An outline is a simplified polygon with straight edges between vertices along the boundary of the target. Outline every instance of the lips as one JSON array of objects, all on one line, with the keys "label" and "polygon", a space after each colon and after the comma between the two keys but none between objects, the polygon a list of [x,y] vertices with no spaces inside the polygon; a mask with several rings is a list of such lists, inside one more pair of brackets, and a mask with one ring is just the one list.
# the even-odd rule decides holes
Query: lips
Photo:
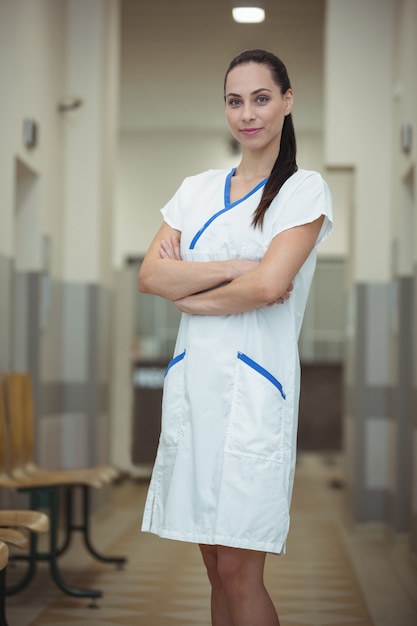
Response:
[{"label": "lips", "polygon": [[240,130],[241,133],[248,136],[252,136],[256,134],[261,131],[261,128],[245,128]]}]

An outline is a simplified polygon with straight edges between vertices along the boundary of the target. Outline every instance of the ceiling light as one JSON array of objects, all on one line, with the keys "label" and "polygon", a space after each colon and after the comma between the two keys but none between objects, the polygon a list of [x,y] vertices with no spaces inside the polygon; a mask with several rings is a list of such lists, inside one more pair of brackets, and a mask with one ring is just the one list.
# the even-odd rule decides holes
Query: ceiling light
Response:
[{"label": "ceiling light", "polygon": [[259,7],[245,6],[240,6],[232,9],[233,18],[236,22],[241,23],[259,23],[264,21],[265,17],[265,10]]}]

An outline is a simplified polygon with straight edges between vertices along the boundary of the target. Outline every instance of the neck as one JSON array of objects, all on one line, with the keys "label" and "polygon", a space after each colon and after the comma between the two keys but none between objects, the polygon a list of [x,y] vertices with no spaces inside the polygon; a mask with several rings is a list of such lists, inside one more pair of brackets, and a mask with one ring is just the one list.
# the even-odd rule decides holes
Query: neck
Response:
[{"label": "neck", "polygon": [[256,180],[260,180],[269,177],[278,155],[274,154],[270,157],[266,155],[263,157],[252,153],[249,155],[243,154],[241,161],[236,169],[235,176],[239,177],[248,182]]}]

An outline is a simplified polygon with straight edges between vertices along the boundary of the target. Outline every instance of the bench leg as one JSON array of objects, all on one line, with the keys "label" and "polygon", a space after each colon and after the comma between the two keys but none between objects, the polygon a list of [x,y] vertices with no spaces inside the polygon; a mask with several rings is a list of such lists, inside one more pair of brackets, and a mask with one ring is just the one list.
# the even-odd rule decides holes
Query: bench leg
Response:
[{"label": "bench leg", "polygon": [[50,535],[50,546],[49,555],[50,569],[52,578],[58,587],[67,594],[78,597],[88,597],[94,599],[100,598],[102,594],[101,590],[85,589],[81,589],[70,586],[64,581],[58,568],[57,553],[58,514],[58,499],[56,489],[52,495],[50,505],[50,522],[51,526]]},{"label": "bench leg", "polygon": [[97,560],[102,562],[115,564],[121,568],[126,563],[127,559],[126,557],[114,556],[106,556],[98,552],[92,545],[90,537],[90,517],[89,513],[90,505],[89,496],[90,498],[90,492],[87,486],[82,487],[83,495],[83,523],[82,527],[84,544],[91,555]]},{"label": "bench leg", "polygon": [[6,602],[6,569],[0,570],[0,626],[8,626],[6,615],[6,606],[5,608]]},{"label": "bench leg", "polygon": [[62,577],[58,565],[57,553],[58,527],[58,503],[59,487],[52,488],[38,488],[29,490],[31,499],[31,509],[38,510],[42,508],[46,509],[50,520],[49,543],[49,551],[42,553],[37,550],[36,536],[31,535],[30,550],[29,555],[16,555],[13,559],[20,560],[25,560],[29,561],[29,567],[27,572],[22,581],[12,587],[7,588],[7,594],[10,595],[16,593],[26,587],[31,581],[34,575],[36,567],[36,562],[40,560],[49,562],[51,576],[56,585],[64,592],[72,596],[83,598],[91,598],[93,603],[89,606],[96,606],[95,601],[102,596],[101,590],[87,589],[80,589],[67,584]]},{"label": "bench leg", "polygon": [[71,543],[73,530],[81,532],[84,544],[88,552],[97,560],[104,563],[114,564],[121,568],[127,561],[126,557],[116,556],[107,556],[100,553],[95,549],[91,541],[90,522],[90,488],[87,486],[81,486],[82,492],[82,518],[81,523],[77,524],[74,520],[73,499],[73,492],[75,487],[70,486],[65,488],[65,534],[62,546],[57,550],[57,556],[61,556],[69,547]]}]

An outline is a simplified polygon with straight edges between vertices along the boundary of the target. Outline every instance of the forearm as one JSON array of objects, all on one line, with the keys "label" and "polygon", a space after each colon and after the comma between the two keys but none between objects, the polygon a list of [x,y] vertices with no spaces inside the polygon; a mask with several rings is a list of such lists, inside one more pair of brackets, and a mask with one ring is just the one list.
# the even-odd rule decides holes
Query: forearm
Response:
[{"label": "forearm", "polygon": [[228,284],[206,293],[193,295],[177,301],[176,305],[181,311],[192,314],[209,315],[225,315],[245,312],[257,309],[288,298],[291,290],[291,284],[313,249],[323,220],[322,216],[312,222],[282,232],[273,239],[267,251],[258,265],[255,269],[234,279]]},{"label": "forearm", "polygon": [[139,276],[139,290],[145,292],[160,296],[173,301],[181,299],[192,294],[212,289],[235,278],[239,275],[238,265],[232,261],[211,261],[205,262],[181,261],[173,259],[154,259],[146,263],[141,269]]},{"label": "forearm", "polygon": [[[177,301],[175,303],[182,312],[199,315],[225,315],[241,313],[254,310],[259,308],[273,304],[274,302],[288,299],[292,285],[276,290],[271,289],[260,280],[258,273],[254,271],[238,278],[216,289],[188,296]],[[283,292],[278,295],[281,290]]]}]

